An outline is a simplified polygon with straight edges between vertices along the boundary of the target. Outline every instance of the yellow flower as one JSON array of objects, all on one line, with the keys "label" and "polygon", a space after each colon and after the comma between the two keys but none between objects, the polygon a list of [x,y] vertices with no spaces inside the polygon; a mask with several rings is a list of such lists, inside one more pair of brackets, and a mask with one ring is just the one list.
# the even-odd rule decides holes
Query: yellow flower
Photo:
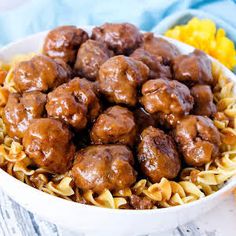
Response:
[{"label": "yellow flower", "polygon": [[212,20],[206,19],[201,20],[197,18],[192,18],[187,24],[175,26],[173,29],[168,30],[165,34],[165,36],[176,39],[183,42],[193,46],[199,49],[204,51],[213,57],[217,59],[223,64],[230,69],[233,69],[236,65],[236,52],[234,44],[226,35],[224,30],[220,28],[217,31],[215,23]]}]

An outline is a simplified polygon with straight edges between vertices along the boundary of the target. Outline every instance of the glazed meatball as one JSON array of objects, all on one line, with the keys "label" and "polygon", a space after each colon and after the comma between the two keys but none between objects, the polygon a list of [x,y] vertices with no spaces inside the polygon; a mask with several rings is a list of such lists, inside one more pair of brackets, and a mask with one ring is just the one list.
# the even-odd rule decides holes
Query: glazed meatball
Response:
[{"label": "glazed meatball", "polygon": [[171,79],[172,77],[171,70],[169,66],[164,64],[162,58],[160,57],[158,58],[142,48],[139,48],[137,49],[129,56],[137,60],[142,62],[149,67],[150,71],[149,72],[149,78],[153,79],[160,78],[164,78]]},{"label": "glazed meatball", "polygon": [[44,109],[46,101],[46,95],[41,93],[42,92],[35,91],[33,92],[29,92],[25,93],[23,93],[22,97],[20,94],[16,93],[12,93],[10,94],[6,105],[3,112],[3,119],[8,135],[13,138],[19,139],[23,138],[24,135],[32,119],[42,117],[44,113]]},{"label": "glazed meatball", "polygon": [[46,105],[46,109],[49,117],[53,117],[62,120],[73,127],[78,130],[83,129],[86,125],[88,120],[93,121],[98,115],[100,111],[100,105],[97,97],[93,89],[93,85],[85,79],[75,78],[74,79],[58,87],[48,94],[48,100]]},{"label": "glazed meatball", "polygon": [[87,40],[86,42],[82,44],[78,51],[77,56],[77,57],[74,68],[76,72],[79,76],[85,77],[88,79],[92,80],[96,80],[100,66],[112,56],[113,56],[113,52],[108,49],[105,44],[102,43],[97,41],[91,40]]},{"label": "glazed meatball", "polygon": [[137,48],[138,48],[142,41],[142,35],[139,31],[134,25],[128,23],[118,24],[110,23],[106,23],[100,27],[96,27],[93,29],[91,38],[106,44],[107,45],[109,49],[113,50],[116,54],[121,54],[128,55]]},{"label": "glazed meatball", "polygon": [[142,47],[143,48],[150,53],[157,57],[160,57],[165,61],[169,63],[177,56],[181,54],[180,53],[176,46],[170,43],[166,40],[162,38],[156,37],[155,37],[153,33],[152,33],[149,32],[144,34],[144,39]]},{"label": "glazed meatball", "polygon": [[100,68],[98,81],[99,83],[100,92],[105,95],[106,98],[111,102],[120,104],[124,104],[132,106],[136,105],[137,101],[137,89],[141,84],[147,80],[149,72],[149,70],[147,66],[141,62],[137,61],[132,58],[127,57],[123,56],[115,56],[106,61]]},{"label": "glazed meatball", "polygon": [[66,63],[74,63],[78,49],[82,43],[86,41],[88,38],[88,34],[83,30],[74,26],[60,26],[50,31],[46,37],[43,47],[43,53],[48,56],[54,59],[61,59]]},{"label": "glazed meatball", "polygon": [[95,122],[90,134],[92,142],[95,144],[109,144],[107,143],[116,144],[122,144],[132,146],[135,140],[136,134],[136,128],[133,114],[126,108],[119,106],[114,106],[109,108],[97,118],[96,122]]},{"label": "glazed meatball", "polygon": [[122,145],[93,145],[81,150],[77,153],[75,162],[72,169],[72,175],[74,179],[76,186],[84,190],[92,190],[99,193],[105,189],[112,190],[117,190],[126,188],[131,186],[136,180],[136,173],[133,167],[134,162],[132,153],[126,146]]},{"label": "glazed meatball", "polygon": [[69,80],[71,75],[71,72],[68,66],[64,62],[60,61],[57,62],[46,56],[42,55],[38,55],[27,61],[23,61],[18,64],[14,70],[13,77],[16,89],[20,92],[31,91],[40,91],[45,92]]},{"label": "glazed meatball", "polygon": [[210,60],[208,58],[205,53],[199,50],[195,50],[194,52],[187,55],[181,55],[175,58],[173,62],[173,70],[175,78],[175,79],[188,85],[188,86],[192,86],[196,84],[203,84],[212,85],[214,81],[213,80],[211,64]]},{"label": "glazed meatball", "polygon": [[69,170],[72,164],[75,152],[75,147],[72,143],[72,136],[68,128],[60,121],[48,118],[42,118],[33,120],[26,132],[23,138],[23,145],[26,153],[39,167],[43,167],[54,173],[62,174]]},{"label": "glazed meatball", "polygon": [[212,120],[206,117],[190,115],[182,119],[179,124],[178,123],[174,132],[175,141],[178,143],[179,149],[183,155],[185,160],[188,165],[193,166],[201,166],[209,162],[213,159],[219,154],[220,136],[219,132],[212,122]]},{"label": "glazed meatball", "polygon": [[193,96],[194,100],[193,114],[205,116],[213,116],[216,112],[216,106],[213,101],[213,96],[212,91],[210,86],[206,85],[195,85],[195,86],[191,88],[191,95]]},{"label": "glazed meatball", "polygon": [[159,112],[166,114],[176,114],[185,115],[189,113],[193,106],[193,99],[187,86],[177,81],[173,80],[156,79],[154,80],[150,80],[145,83],[142,88],[142,96],[140,100],[146,111],[152,114]]},{"label": "glazed meatball", "polygon": [[172,179],[176,177],[180,170],[181,165],[180,160],[177,149],[173,140],[172,137],[166,134],[161,130],[150,126],[143,131],[141,135],[141,141],[138,147],[138,160],[140,164],[141,169],[145,176],[149,178],[152,183],[158,182],[164,177],[168,179]]}]

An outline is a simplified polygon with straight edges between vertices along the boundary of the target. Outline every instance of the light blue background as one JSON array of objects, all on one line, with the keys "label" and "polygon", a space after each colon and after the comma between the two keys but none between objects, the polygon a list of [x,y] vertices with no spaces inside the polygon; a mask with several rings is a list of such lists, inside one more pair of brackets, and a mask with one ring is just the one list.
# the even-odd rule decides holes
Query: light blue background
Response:
[{"label": "light blue background", "polygon": [[[164,19],[173,14],[188,9],[197,9],[215,16],[229,27],[231,26],[230,31],[236,29],[236,2],[232,0],[179,0],[181,1],[173,0],[90,0],[28,0],[14,8],[0,11],[0,45],[2,45],[30,34],[49,29],[59,25],[71,24],[80,25],[99,25],[105,22],[130,22],[138,26],[144,30],[151,30]],[[233,38],[235,32],[232,32]],[[156,29],[158,32],[158,27]]]}]

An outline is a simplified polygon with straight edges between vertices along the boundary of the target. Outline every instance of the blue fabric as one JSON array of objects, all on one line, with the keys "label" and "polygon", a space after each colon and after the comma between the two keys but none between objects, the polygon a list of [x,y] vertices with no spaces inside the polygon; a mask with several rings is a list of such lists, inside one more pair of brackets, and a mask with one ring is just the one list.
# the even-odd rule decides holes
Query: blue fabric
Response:
[{"label": "blue fabric", "polygon": [[[236,28],[236,0],[160,0],[73,0],[28,0],[14,8],[8,10],[0,11],[0,45],[2,45],[23,37],[27,35],[53,28],[59,25],[71,24],[78,25],[99,25],[105,22],[130,22],[145,30],[150,30],[154,29],[158,32],[163,32],[165,22],[172,26],[177,22],[181,20],[186,21],[188,13],[186,9],[194,9],[201,10],[204,14],[208,14],[218,21],[219,26],[223,25],[227,27],[226,31],[230,30],[230,35],[236,42],[236,31],[233,29]],[[190,14],[203,14],[198,11]],[[173,14],[178,14],[173,16]]]}]

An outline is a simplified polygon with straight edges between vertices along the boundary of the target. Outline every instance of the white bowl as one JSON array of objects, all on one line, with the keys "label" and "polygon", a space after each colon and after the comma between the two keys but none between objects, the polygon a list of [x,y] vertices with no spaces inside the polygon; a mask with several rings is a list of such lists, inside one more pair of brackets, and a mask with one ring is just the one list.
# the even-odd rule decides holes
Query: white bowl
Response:
[{"label": "white bowl", "polygon": [[[0,187],[14,200],[28,210],[42,217],[51,222],[73,231],[82,232],[87,234],[116,235],[139,235],[163,231],[173,228],[186,223],[203,214],[214,207],[216,204],[220,204],[223,199],[231,192],[232,188],[236,186],[236,179],[233,179],[217,192],[200,200],[185,205],[169,208],[150,210],[120,210],[108,209],[85,205],[58,198],[33,188],[21,182],[0,169]],[[44,38],[47,32],[43,32],[26,38],[18,42],[9,44],[0,50],[0,61],[8,61],[17,54],[37,52],[41,49]],[[187,53],[192,52],[193,48],[185,44],[179,42],[175,40],[167,39],[178,47],[182,53]],[[228,78],[236,83],[236,76],[226,68],[222,66],[225,73]],[[91,32],[91,27],[83,27],[87,32]]]}]

